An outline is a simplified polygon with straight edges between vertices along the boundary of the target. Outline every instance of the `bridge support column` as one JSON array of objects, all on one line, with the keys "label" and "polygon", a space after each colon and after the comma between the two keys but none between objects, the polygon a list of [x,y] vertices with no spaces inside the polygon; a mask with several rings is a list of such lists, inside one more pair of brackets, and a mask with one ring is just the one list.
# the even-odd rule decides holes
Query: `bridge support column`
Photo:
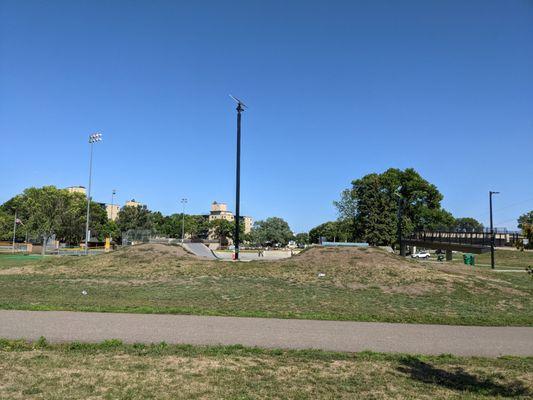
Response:
[{"label": "bridge support column", "polygon": [[453,257],[453,255],[452,250],[446,250],[446,261],[452,261]]}]

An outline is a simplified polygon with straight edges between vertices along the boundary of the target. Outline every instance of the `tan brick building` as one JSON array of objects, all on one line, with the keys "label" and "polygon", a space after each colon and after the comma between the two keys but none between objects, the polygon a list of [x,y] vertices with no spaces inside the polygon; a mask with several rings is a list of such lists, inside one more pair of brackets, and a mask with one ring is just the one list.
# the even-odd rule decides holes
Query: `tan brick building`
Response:
[{"label": "tan brick building", "polygon": [[[214,201],[211,205],[210,213],[208,216],[209,222],[220,219],[226,220],[232,222],[235,220],[235,216],[232,212],[227,210],[227,204]],[[246,234],[250,232],[252,228],[253,220],[250,216],[241,216],[241,222],[244,226],[244,233]],[[209,238],[212,239],[214,238],[212,233],[210,233]]]}]

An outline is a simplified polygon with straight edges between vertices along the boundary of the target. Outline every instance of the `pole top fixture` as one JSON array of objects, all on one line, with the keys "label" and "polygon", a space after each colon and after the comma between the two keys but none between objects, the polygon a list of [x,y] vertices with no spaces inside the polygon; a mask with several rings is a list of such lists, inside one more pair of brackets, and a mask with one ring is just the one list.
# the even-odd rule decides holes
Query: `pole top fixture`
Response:
[{"label": "pole top fixture", "polygon": [[236,107],[242,111],[244,108],[248,108],[244,102],[234,96],[230,94],[229,93],[230,98],[232,98],[236,103],[237,101],[238,107]]},{"label": "pole top fixture", "polygon": [[89,136],[89,143],[93,143],[102,141],[102,134],[100,133],[94,133]]}]

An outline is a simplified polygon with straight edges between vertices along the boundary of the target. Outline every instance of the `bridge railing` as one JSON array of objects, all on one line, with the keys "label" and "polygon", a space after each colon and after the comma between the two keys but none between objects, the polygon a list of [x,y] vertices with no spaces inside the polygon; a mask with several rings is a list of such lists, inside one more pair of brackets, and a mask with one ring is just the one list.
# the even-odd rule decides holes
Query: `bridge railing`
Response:
[{"label": "bridge railing", "polygon": [[[490,246],[492,239],[492,234],[486,231],[470,232],[444,231],[416,231],[411,234],[406,236],[406,239],[416,240],[428,242],[436,242],[454,244],[458,244],[478,246]],[[494,232],[494,242],[496,247],[500,247],[511,246],[520,239],[520,233],[498,233]]]}]

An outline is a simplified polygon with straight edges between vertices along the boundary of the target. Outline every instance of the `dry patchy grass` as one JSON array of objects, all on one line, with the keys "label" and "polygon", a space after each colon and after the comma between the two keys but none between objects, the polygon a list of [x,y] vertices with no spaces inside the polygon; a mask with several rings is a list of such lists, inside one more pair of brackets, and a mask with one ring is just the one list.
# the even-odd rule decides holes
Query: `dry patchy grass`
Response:
[{"label": "dry patchy grass", "polygon": [[[377,248],[312,248],[290,259],[236,263],[204,260],[192,256],[179,247],[160,245],[140,245],[104,255],[78,258],[53,257],[36,264],[0,269],[0,307],[7,308],[189,313],[214,315],[267,316],[330,319],[347,319],[380,321],[453,323],[505,325],[533,325],[533,282],[525,275],[498,274],[485,269],[476,269],[466,266],[424,262],[401,258]],[[90,296],[78,297],[82,289],[88,289]]]},{"label": "dry patchy grass", "polygon": [[533,393],[533,360],[529,358],[505,358],[497,359],[388,355],[371,353],[343,354],[314,351],[290,351],[249,349],[238,346],[228,347],[207,347],[150,345],[123,345],[117,342],[100,345],[67,344],[52,346],[39,346],[18,342],[0,341],[0,398],[19,399],[37,398],[42,399],[220,399],[224,398],[305,399],[351,399],[355,398],[376,399],[451,399],[464,398],[479,399],[500,397],[529,398]]}]

